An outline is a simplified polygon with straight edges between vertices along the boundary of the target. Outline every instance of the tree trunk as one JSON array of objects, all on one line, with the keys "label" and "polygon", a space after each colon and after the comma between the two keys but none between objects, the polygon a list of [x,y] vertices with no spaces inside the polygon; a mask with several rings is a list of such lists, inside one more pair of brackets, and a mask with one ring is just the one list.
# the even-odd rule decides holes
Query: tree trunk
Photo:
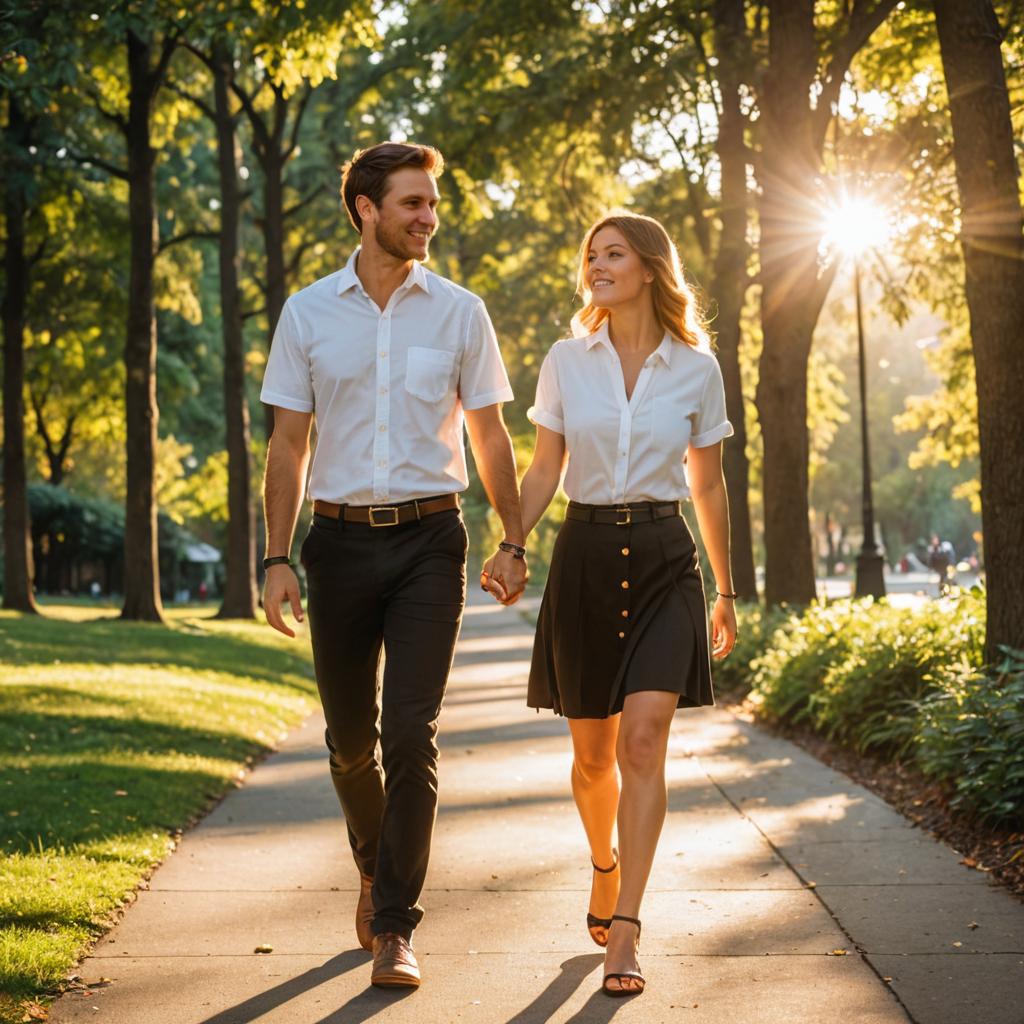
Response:
[{"label": "tree trunk", "polygon": [[149,134],[153,101],[159,82],[152,69],[151,45],[129,29],[127,39],[130,90],[127,135],[129,180],[130,282],[125,359],[126,376],[127,482],[125,537],[125,599],[121,618],[163,622],[159,582],[155,465],[158,413],[156,394],[156,326],[153,277],[158,235],[155,201],[154,155]]},{"label": "tree trunk", "polygon": [[936,22],[952,118],[954,158],[962,211],[961,231],[978,399],[982,516],[987,586],[986,660],[992,664],[1000,658],[1000,646],[1024,649],[1024,482],[1019,456],[1024,450],[1024,365],[1021,346],[1024,335],[1024,240],[1009,100],[1000,46],[1002,35],[990,0],[934,0]]},{"label": "tree trunk", "polygon": [[817,51],[814,33],[813,0],[772,0],[770,7],[769,59],[761,100],[761,174],[760,221],[761,307],[763,345],[756,398],[764,446],[765,596],[768,604],[809,602],[815,598],[815,578],[809,522],[807,403],[807,367],[814,329],[825,294],[817,275],[817,248],[820,234],[813,226],[808,230],[806,196],[821,168],[812,141],[812,119],[807,96],[816,71]]},{"label": "tree trunk", "polygon": [[239,146],[229,99],[229,81],[233,71],[231,55],[219,47],[213,54],[214,83],[221,207],[219,246],[220,295],[224,351],[224,396],[228,461],[228,491],[229,525],[227,539],[224,594],[218,617],[254,619],[256,606],[255,551],[255,517],[251,494],[250,425],[246,391],[243,332],[238,281],[240,273],[239,231]]},{"label": "tree trunk", "polygon": [[[273,120],[266,148],[260,153],[264,185],[263,231],[266,261],[266,287],[267,351],[269,352],[278,321],[286,299],[286,278],[284,244],[284,169],[289,155],[282,148],[287,119],[288,101],[281,90],[275,89]],[[273,406],[264,405],[265,427],[268,440],[273,431]]]},{"label": "tree trunk", "polygon": [[722,226],[713,272],[713,294],[717,303],[718,357],[724,380],[728,415],[736,434],[723,445],[723,466],[730,509],[731,555],[735,591],[743,600],[757,600],[749,501],[749,467],[746,451],[747,440],[739,358],[741,314],[747,287],[747,193],[744,119],[740,107],[745,25],[743,0],[716,0],[714,8],[715,42],[722,106],[716,147],[721,166]]},{"label": "tree trunk", "polygon": [[13,165],[27,152],[29,128],[16,98],[9,94],[7,134],[8,165],[4,168],[6,183],[4,206],[6,232],[4,265],[5,285],[2,312],[4,339],[3,419],[4,425],[3,458],[4,579],[2,607],[29,613],[38,612],[32,590],[31,541],[27,493],[24,421],[24,351],[25,303],[28,286],[28,264],[25,252],[25,226],[26,210],[24,178],[29,169]]}]

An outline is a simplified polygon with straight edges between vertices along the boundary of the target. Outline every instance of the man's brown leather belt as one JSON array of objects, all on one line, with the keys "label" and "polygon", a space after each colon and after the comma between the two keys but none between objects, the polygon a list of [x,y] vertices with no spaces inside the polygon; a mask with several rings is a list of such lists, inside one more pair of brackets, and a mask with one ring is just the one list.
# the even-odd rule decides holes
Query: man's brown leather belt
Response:
[{"label": "man's brown leather belt", "polygon": [[638,522],[649,521],[681,515],[679,501],[665,502],[635,502],[617,506],[592,505],[570,501],[566,509],[566,518],[604,524],[627,525]]},{"label": "man's brown leather belt", "polygon": [[393,526],[416,520],[428,515],[461,507],[457,492],[441,496],[414,500],[395,504],[364,506],[342,505],[321,500],[314,501],[314,513],[336,519],[342,517],[344,521],[368,524],[375,527]]}]

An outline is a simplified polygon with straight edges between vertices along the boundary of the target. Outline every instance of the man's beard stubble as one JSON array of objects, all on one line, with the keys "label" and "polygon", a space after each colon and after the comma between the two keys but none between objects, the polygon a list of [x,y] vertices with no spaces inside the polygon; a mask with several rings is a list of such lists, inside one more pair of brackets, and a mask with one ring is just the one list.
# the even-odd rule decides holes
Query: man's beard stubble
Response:
[{"label": "man's beard stubble", "polygon": [[[385,252],[395,258],[403,261],[420,259],[418,252],[413,251],[406,240],[404,231],[390,231],[378,223],[374,225],[374,234],[377,245]],[[429,237],[427,241],[428,251],[422,258],[425,263],[429,256]]]}]

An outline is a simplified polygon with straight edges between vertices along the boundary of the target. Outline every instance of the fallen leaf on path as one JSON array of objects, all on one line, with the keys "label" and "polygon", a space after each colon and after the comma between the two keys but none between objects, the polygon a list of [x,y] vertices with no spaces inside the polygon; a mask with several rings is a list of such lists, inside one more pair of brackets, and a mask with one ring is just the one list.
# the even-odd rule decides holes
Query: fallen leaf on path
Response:
[{"label": "fallen leaf on path", "polygon": [[844,956],[848,955],[848,950],[839,948],[833,950],[827,955],[834,956]]},{"label": "fallen leaf on path", "polygon": [[977,867],[978,862],[975,858],[969,857],[965,857],[960,860],[960,863],[966,866],[973,868]]},{"label": "fallen leaf on path", "polygon": [[48,1009],[37,1002],[32,1002],[24,1005],[25,1014],[23,1018],[23,1022],[40,1021],[44,1021],[48,1019]]},{"label": "fallen leaf on path", "polygon": [[254,948],[254,953],[259,954],[267,954],[272,953],[273,949],[272,945],[265,944],[261,944]]},{"label": "fallen leaf on path", "polygon": [[816,882],[812,881],[808,881],[805,886],[810,889],[815,889],[816,887]]},{"label": "fallen leaf on path", "polygon": [[972,930],[976,930],[980,925],[975,921],[971,921],[967,927]]},{"label": "fallen leaf on path", "polygon": [[954,948],[961,948],[963,944],[962,941],[954,941],[952,944]]}]

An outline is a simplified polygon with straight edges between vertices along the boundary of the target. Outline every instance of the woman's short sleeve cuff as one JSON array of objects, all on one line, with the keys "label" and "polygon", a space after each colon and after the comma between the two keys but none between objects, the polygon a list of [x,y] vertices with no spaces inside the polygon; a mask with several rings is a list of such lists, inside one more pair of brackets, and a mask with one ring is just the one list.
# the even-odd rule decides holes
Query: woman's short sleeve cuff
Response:
[{"label": "woman's short sleeve cuff", "polygon": [[695,447],[708,447],[734,434],[734,430],[732,424],[727,420],[716,427],[712,429],[690,438],[690,444]]},{"label": "woman's short sleeve cuff", "polygon": [[533,406],[528,409],[527,414],[528,419],[536,425],[542,426],[559,434],[564,435],[564,423],[562,419],[547,411],[536,406]]}]

